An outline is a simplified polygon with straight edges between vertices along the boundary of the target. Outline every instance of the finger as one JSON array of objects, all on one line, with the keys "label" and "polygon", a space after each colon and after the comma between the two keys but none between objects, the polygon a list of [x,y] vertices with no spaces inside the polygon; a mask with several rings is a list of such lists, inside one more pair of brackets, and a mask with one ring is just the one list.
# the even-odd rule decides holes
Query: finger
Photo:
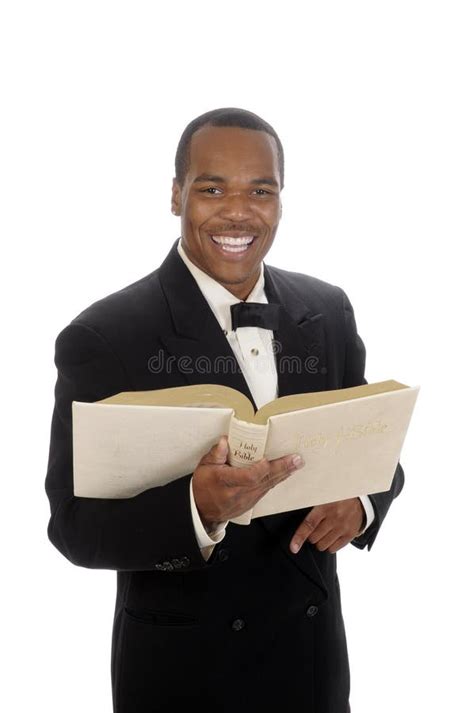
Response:
[{"label": "finger", "polygon": [[211,449],[200,461],[200,465],[222,465],[226,463],[228,451],[228,446],[227,437],[224,435],[219,438],[218,443],[214,445]]},{"label": "finger", "polygon": [[308,541],[312,544],[315,544],[321,540],[328,535],[332,528],[332,525],[328,519],[324,518],[308,537]]},{"label": "finger", "polygon": [[[263,490],[264,492],[288,477],[296,470],[300,469],[304,466],[304,462],[299,454],[295,454],[271,461],[264,459],[246,468],[235,468],[235,485],[244,487],[250,492]],[[234,473],[225,476],[234,480]]]},{"label": "finger", "polygon": [[292,455],[273,461],[264,459],[247,468],[236,468],[228,466],[219,476],[226,485],[232,489],[237,502],[245,501],[248,507],[253,507],[273,487],[287,478],[296,470],[304,466],[304,460],[297,454]]},{"label": "finger", "polygon": [[271,473],[277,475],[289,469],[292,471],[297,469],[301,469],[305,464],[303,459],[301,455],[297,453],[293,453],[279,458],[273,459],[269,461],[270,469]]},{"label": "finger", "polygon": [[358,533],[353,523],[354,519],[357,519],[357,525],[359,525],[358,511],[354,517],[354,503],[356,499],[351,500],[342,501],[328,505],[325,512],[325,519],[331,526],[330,531],[315,542],[317,548],[321,551],[328,550],[338,538],[343,538],[348,542],[352,540]]},{"label": "finger", "polygon": [[228,467],[223,478],[226,484],[230,487],[244,488],[248,491],[259,487],[262,480],[266,474],[270,472],[270,465],[268,459],[264,458],[257,463],[247,467],[241,466],[237,467],[232,465]]},{"label": "finger", "polygon": [[338,529],[332,528],[328,534],[322,538],[316,543],[315,547],[320,551],[325,551],[330,549],[338,540],[343,539],[349,539],[348,533],[343,533]]},{"label": "finger", "polygon": [[270,469],[264,475],[261,481],[261,484],[269,489],[273,487],[278,483],[284,480],[297,470],[300,470],[305,464],[303,458],[298,454],[292,454],[292,455],[270,461],[269,462]]},{"label": "finger", "polygon": [[306,516],[295,532],[290,543],[290,550],[296,554],[304,543],[319,524],[321,520],[324,516],[322,510],[315,506]]},{"label": "finger", "polygon": [[266,476],[266,481],[270,487],[273,487],[287,478],[295,472],[304,468],[305,462],[300,454],[292,454],[292,455],[270,461],[270,473]]},{"label": "finger", "polygon": [[349,537],[340,537],[328,548],[328,552],[332,554],[336,553],[338,551],[351,542],[351,538]]}]

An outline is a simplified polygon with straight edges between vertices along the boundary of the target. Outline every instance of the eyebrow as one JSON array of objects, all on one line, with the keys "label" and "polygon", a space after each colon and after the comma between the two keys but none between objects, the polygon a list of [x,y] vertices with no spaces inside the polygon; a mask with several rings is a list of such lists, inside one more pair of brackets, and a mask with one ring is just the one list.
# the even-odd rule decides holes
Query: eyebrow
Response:
[{"label": "eyebrow", "polygon": [[203,173],[198,176],[194,179],[193,183],[210,181],[211,182],[225,182],[225,179],[219,176],[210,174]]},{"label": "eyebrow", "polygon": [[[194,179],[193,183],[204,182],[210,182],[225,183],[226,179],[220,176],[205,173],[201,174]],[[262,177],[253,179],[249,182],[253,185],[260,184],[264,184],[272,186],[278,188],[278,182],[272,177]]]}]

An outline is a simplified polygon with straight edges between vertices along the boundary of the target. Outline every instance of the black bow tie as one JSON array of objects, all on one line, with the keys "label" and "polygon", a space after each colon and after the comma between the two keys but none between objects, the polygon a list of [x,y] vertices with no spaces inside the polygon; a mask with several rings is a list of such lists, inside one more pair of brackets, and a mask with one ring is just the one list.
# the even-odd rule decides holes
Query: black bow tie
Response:
[{"label": "black bow tie", "polygon": [[280,305],[271,303],[240,302],[230,306],[232,321],[232,330],[236,330],[239,327],[253,326],[271,330],[277,330],[279,326]]}]

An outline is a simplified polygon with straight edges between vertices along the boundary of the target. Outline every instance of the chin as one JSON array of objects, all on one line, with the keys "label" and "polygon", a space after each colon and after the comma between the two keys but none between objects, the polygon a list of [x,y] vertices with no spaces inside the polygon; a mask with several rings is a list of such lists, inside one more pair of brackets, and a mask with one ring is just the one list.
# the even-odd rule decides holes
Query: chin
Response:
[{"label": "chin", "polygon": [[224,281],[228,283],[234,284],[238,284],[245,281],[248,277],[250,273],[246,272],[227,271],[221,268],[222,269],[217,268],[210,273],[219,281]]}]

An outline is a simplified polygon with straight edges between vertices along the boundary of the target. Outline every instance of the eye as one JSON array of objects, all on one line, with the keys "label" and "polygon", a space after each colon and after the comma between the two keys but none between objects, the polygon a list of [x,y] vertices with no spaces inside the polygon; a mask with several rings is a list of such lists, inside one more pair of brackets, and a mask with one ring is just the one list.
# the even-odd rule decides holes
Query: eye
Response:
[{"label": "eye", "polygon": [[[209,188],[201,189],[203,190],[199,191],[205,193],[213,191],[217,191],[220,190],[216,187],[207,187]],[[216,195],[216,193],[210,193],[210,195]]]},{"label": "eye", "polygon": [[256,192],[260,195],[266,194],[266,195],[270,194],[270,192],[264,189],[256,189]]}]

